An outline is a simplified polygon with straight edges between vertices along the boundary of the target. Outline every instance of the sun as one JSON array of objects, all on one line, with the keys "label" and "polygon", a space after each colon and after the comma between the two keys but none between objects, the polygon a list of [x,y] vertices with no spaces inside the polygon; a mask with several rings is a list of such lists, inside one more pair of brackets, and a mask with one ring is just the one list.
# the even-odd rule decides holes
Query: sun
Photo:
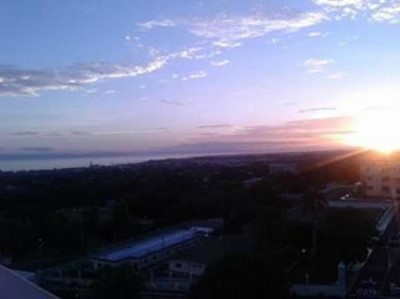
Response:
[{"label": "sun", "polygon": [[354,129],[354,133],[349,137],[349,141],[354,145],[363,147],[365,148],[377,150],[383,153],[389,153],[400,150],[400,134],[399,130],[400,126],[400,117],[399,110],[392,107],[383,107],[377,108],[373,108],[367,109],[355,116]]},{"label": "sun", "polygon": [[352,133],[346,136],[344,142],[350,145],[376,150],[387,154],[400,150],[400,98],[399,100],[400,90],[397,88],[378,88],[380,89],[364,90],[361,93],[348,95],[352,100],[347,102],[347,114],[353,121],[351,127]]}]

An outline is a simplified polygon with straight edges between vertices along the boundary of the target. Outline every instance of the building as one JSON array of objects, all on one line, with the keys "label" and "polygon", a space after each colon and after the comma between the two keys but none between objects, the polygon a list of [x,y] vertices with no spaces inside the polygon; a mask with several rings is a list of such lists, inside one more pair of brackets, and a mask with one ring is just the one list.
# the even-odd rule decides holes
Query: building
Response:
[{"label": "building", "polygon": [[[350,264],[346,266],[342,263],[338,264],[337,269],[337,281],[333,284],[315,284],[307,282],[295,283],[291,286],[290,291],[291,295],[295,298],[378,298],[393,298],[393,292],[397,292],[396,288],[400,283],[398,271],[392,281],[386,278],[389,272],[387,266],[387,261],[391,259],[387,251],[389,247],[380,245],[380,240],[392,239],[390,237],[396,229],[396,215],[397,203],[391,200],[385,201],[364,200],[356,199],[347,199],[345,200],[332,200],[328,202],[328,207],[343,209],[350,208],[359,210],[372,211],[372,210],[381,211],[380,216],[376,218],[375,227],[378,235],[372,238],[369,244],[368,254],[362,262],[358,263]],[[388,291],[392,297],[379,297],[379,295]],[[400,269],[400,262],[397,255],[396,261],[399,261],[397,271]],[[387,285],[385,288],[382,287],[383,283]],[[390,274],[396,272],[391,269]],[[396,255],[399,249],[395,248]],[[297,274],[295,279],[299,279]]]},{"label": "building", "polygon": [[376,157],[363,160],[361,166],[361,180],[364,191],[364,195],[369,198],[384,199],[400,199],[400,158],[396,156],[390,156],[386,157]]},{"label": "building", "polygon": [[204,235],[212,232],[213,229],[201,227],[193,227],[189,229],[181,229],[163,232],[148,238],[134,242],[125,246],[110,250],[91,256],[90,260],[94,269],[96,270],[107,265],[112,266],[116,266],[124,264],[130,264],[136,270],[141,270],[167,260],[174,255],[199,243],[201,239]]},{"label": "building", "polygon": [[346,267],[342,262],[337,265],[337,274],[338,272],[337,281],[333,284],[328,284],[324,285],[320,284],[294,284],[290,289],[290,294],[296,298],[346,298]]},{"label": "building", "polygon": [[149,280],[145,282],[145,290],[142,294],[144,298],[186,298],[192,288],[206,271],[209,266],[216,261],[230,254],[250,252],[254,249],[252,239],[242,235],[231,235],[229,236],[215,236],[208,238],[195,247],[181,252],[167,261],[157,269],[151,272]]},{"label": "building", "polygon": [[0,298],[5,299],[57,299],[58,297],[41,288],[35,284],[29,279],[24,277],[16,272],[9,269],[1,265],[0,266]]}]

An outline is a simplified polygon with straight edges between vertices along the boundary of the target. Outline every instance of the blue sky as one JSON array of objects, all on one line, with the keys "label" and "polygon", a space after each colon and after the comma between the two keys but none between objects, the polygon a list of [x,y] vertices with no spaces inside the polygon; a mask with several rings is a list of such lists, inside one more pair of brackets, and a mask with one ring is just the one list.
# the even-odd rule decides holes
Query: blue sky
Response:
[{"label": "blue sky", "polygon": [[66,1],[44,0],[2,0],[0,6],[0,120],[0,153],[87,153],[94,152],[131,153],[232,153],[335,148],[345,146],[357,129],[357,121],[366,110],[398,109],[400,67],[400,2],[387,0],[207,0],[74,0]]}]

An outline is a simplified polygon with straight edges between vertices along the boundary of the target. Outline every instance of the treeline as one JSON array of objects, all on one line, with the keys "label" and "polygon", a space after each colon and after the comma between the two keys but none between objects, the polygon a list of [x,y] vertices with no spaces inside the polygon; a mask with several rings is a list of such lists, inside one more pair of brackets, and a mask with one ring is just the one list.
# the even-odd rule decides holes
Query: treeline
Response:
[{"label": "treeline", "polygon": [[[217,217],[225,219],[226,232],[239,232],[244,225],[255,221],[259,212],[265,208],[283,209],[285,204],[278,199],[278,194],[286,192],[305,192],[311,188],[318,188],[331,181],[339,181],[352,182],[357,180],[358,173],[357,160],[352,158],[322,165],[311,163],[306,172],[296,175],[268,176],[268,163],[251,163],[239,166],[215,165],[200,165],[189,163],[166,164],[153,162],[131,167],[97,167],[75,170],[63,170],[10,173],[0,173],[0,255],[7,257],[11,257],[17,262],[28,262],[47,258],[80,255],[91,249],[116,243],[154,229],[197,219]],[[247,186],[244,181],[255,178],[262,178],[257,183]]]}]

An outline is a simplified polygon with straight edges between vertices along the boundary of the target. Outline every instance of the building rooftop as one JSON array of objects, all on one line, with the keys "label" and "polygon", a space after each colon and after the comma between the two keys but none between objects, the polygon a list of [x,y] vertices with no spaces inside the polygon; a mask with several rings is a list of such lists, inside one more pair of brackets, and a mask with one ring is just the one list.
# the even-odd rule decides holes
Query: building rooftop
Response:
[{"label": "building rooftop", "polygon": [[114,262],[128,258],[139,258],[151,253],[161,250],[168,247],[176,245],[183,242],[194,238],[198,235],[197,231],[190,229],[182,229],[180,230],[170,231],[158,234],[150,238],[138,241],[117,249],[103,253],[93,256],[98,259],[106,260]]},{"label": "building rooftop", "polygon": [[199,263],[208,264],[216,260],[220,259],[229,254],[242,253],[250,252],[253,247],[253,243],[251,238],[240,235],[228,235],[230,236],[218,237],[212,237],[208,238],[198,246],[185,251],[177,255],[173,260],[182,260]]},{"label": "building rooftop", "polygon": [[29,281],[15,272],[1,265],[0,266],[0,297],[3,299],[55,299],[59,298],[55,296],[43,289]]}]

